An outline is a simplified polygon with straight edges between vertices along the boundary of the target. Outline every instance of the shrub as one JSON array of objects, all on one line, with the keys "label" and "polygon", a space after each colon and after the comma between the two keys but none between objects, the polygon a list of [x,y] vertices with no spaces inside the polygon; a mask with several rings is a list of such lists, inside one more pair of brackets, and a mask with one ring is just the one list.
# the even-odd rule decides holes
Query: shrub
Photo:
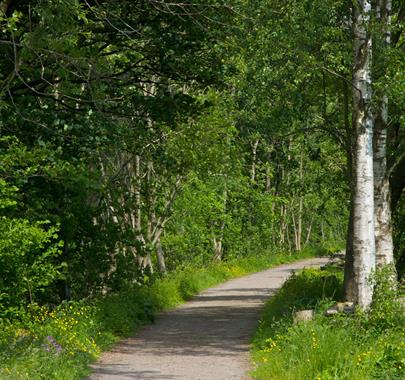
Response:
[{"label": "shrub", "polygon": [[[61,265],[55,265],[55,257],[59,255],[60,249],[56,227],[49,226],[49,222],[45,221],[32,223],[25,219],[5,217],[0,214],[0,317],[10,317],[20,313],[23,307],[38,300],[45,291],[48,286],[61,276]],[[18,188],[7,185],[5,181],[0,179],[0,211],[9,209],[15,206],[14,198]]]}]

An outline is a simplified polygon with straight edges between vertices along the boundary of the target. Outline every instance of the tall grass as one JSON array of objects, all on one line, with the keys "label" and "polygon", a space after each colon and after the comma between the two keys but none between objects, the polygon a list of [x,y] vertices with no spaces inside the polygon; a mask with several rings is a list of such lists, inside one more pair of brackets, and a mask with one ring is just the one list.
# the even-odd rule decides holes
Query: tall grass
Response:
[{"label": "tall grass", "polygon": [[[368,314],[361,313],[351,316],[324,317],[323,312],[332,304],[342,298],[342,272],[337,268],[332,267],[326,270],[305,270],[287,281],[279,293],[268,302],[254,340],[252,353],[254,362],[253,376],[257,379],[292,380],[314,379],[321,380],[342,379],[353,380],[381,379],[394,380],[405,379],[405,340],[403,312],[396,301],[397,295],[382,285],[376,289],[378,301]],[[292,315],[295,310],[314,308],[317,314],[313,321],[293,325]],[[387,281],[383,280],[378,282],[382,284]]]}]

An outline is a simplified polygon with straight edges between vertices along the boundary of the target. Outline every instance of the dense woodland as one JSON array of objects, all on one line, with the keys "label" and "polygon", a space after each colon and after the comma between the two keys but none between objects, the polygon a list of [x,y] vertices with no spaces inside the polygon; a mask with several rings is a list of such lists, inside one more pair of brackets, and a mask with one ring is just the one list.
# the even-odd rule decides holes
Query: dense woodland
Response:
[{"label": "dense woodland", "polygon": [[[374,216],[373,195],[375,200],[377,230],[370,233],[376,238],[377,263],[391,263],[393,251],[399,274],[403,273],[405,254],[405,201],[402,195],[405,184],[405,58],[404,41],[405,3],[400,0],[374,2],[370,13],[368,1],[328,0],[254,1],[74,0],[1,0],[0,5],[1,38],[0,45],[0,316],[14,317],[30,303],[56,305],[67,299],[76,299],[127,289],[188,266],[205,266],[212,262],[268,253],[299,251],[309,246],[348,241],[347,293],[362,306],[368,305],[360,290],[351,292],[350,279],[359,282],[360,266],[373,256],[364,247],[365,236],[357,231],[370,223],[359,217],[359,209]],[[368,189],[358,191],[365,172],[357,170],[363,153],[371,159],[373,144],[375,180],[368,160]],[[358,142],[366,134],[364,153]],[[394,251],[386,241],[393,233]],[[369,264],[366,275],[372,271],[374,263]]]}]

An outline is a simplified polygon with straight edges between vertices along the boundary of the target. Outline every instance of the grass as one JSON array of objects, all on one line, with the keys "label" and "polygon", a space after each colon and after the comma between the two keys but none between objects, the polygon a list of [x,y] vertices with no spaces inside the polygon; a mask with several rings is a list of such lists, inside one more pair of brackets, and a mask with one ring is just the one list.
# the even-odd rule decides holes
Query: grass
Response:
[{"label": "grass", "polygon": [[[405,379],[405,340],[403,311],[396,301],[397,294],[389,289],[383,276],[378,277],[376,289],[376,302],[368,314],[358,312],[353,316],[324,317],[324,311],[335,302],[342,299],[342,274],[339,268],[331,267],[325,270],[312,269],[303,271],[286,282],[278,294],[268,302],[254,340],[252,354],[254,365],[253,377],[257,379],[301,380],[306,379],[313,380],[364,380],[368,379],[391,380]],[[294,325],[292,321],[293,310],[312,309],[316,312],[314,320]]]},{"label": "grass", "polygon": [[152,322],[157,312],[172,308],[187,300],[202,290],[232,278],[240,276],[284,263],[311,257],[325,253],[324,249],[309,249],[294,255],[278,254],[255,257],[247,257],[227,262],[210,265],[204,268],[188,268],[151,281],[148,286],[140,286],[96,299],[71,302],[66,302],[51,310],[43,306],[32,305],[16,320],[0,320],[0,379],[8,380],[29,379],[58,379],[69,380],[85,378],[89,373],[89,363],[97,359],[101,352],[108,349],[121,338],[133,334],[141,325]]}]

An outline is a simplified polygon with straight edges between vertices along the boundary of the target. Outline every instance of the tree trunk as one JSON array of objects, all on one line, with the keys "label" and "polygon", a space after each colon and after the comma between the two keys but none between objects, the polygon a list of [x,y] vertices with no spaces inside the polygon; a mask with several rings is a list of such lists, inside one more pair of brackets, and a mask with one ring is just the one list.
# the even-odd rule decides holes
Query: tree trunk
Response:
[{"label": "tree trunk", "polygon": [[[146,181],[147,187],[146,186],[147,216],[147,230],[146,239],[148,247],[147,252],[146,258],[147,258],[146,262],[149,267],[151,273],[153,273],[153,268],[151,256],[152,251],[155,246],[152,242],[153,238],[153,233],[156,223],[156,218],[155,205],[156,201],[155,196],[154,180],[153,175],[154,170],[153,166],[153,162],[149,160],[147,163]],[[160,235],[159,240],[160,242]],[[162,252],[163,255],[163,249]]]},{"label": "tree trunk", "polygon": [[299,251],[300,250],[300,246],[299,227],[295,217],[294,211],[294,207],[291,207],[291,217],[293,230],[294,236],[294,243],[295,251]]},{"label": "tree trunk", "polygon": [[214,250],[213,261],[221,261],[222,259],[222,241],[221,237],[217,238],[218,237],[214,237],[213,240],[213,248]]},{"label": "tree trunk", "polygon": [[296,219],[294,212],[294,207],[291,207],[292,213],[292,219],[293,225],[294,235],[295,251],[301,251],[302,247],[302,225],[303,203],[303,198],[302,194],[303,188],[303,158],[302,153],[300,157],[299,176],[299,180],[300,186],[298,200],[298,214]]},{"label": "tree trunk", "polygon": [[135,213],[133,214],[134,220],[136,247],[136,252],[138,263],[138,265],[142,271],[147,264],[147,258],[143,256],[145,253],[145,241],[144,237],[142,233],[141,206],[141,163],[140,156],[136,154],[135,159],[135,185],[134,189],[135,201]]},{"label": "tree trunk", "polygon": [[252,157],[251,176],[251,181],[253,185],[256,181],[256,168],[257,154],[257,150],[259,143],[260,139],[256,139],[252,145]]},{"label": "tree trunk", "polygon": [[[383,265],[394,263],[393,246],[391,212],[391,195],[389,179],[386,171],[387,167],[386,162],[386,149],[385,145],[386,137],[386,130],[377,130],[377,136],[375,140],[375,155],[374,160],[375,186],[375,233],[376,255],[376,262],[378,266]],[[379,121],[375,120],[379,125]]]},{"label": "tree trunk", "polygon": [[322,219],[321,222],[321,240],[323,244],[325,241],[325,236],[324,227],[324,223]]},{"label": "tree trunk", "polygon": [[391,176],[390,174],[391,194],[391,210],[395,210],[398,204],[402,194],[405,187],[405,175],[402,174],[405,173],[405,155],[403,155],[397,159],[394,165],[390,168]]},{"label": "tree trunk", "polygon": [[309,225],[307,229],[307,233],[304,246],[307,246],[309,242],[311,237],[312,229],[314,218],[314,216],[313,215],[310,221]]},{"label": "tree trunk", "polygon": [[[147,168],[147,199],[148,217],[147,240],[150,250],[155,249],[156,253],[157,264],[159,272],[163,274],[167,272],[164,254],[160,239],[161,233],[160,231],[157,236],[153,235],[159,231],[155,230],[157,226],[156,209],[156,193],[154,173],[154,166],[152,161],[148,161]],[[153,273],[152,261],[153,260],[149,259],[150,267],[151,272]],[[151,253],[149,252],[149,258]]]},{"label": "tree trunk", "polygon": [[[218,236],[214,236],[213,241],[213,245],[214,251],[213,260],[216,261],[221,261],[222,259],[223,251],[222,246],[223,248],[223,240],[225,225],[225,219],[223,216],[220,224]],[[225,188],[223,192],[223,214],[227,213],[226,212],[227,206],[227,201],[228,195],[227,188]]]},{"label": "tree trunk", "polygon": [[347,233],[347,237],[345,253],[344,282],[345,300],[354,300],[355,296],[354,288],[354,270],[353,263],[354,265],[353,252],[353,228],[354,192],[353,188],[354,184],[353,178],[354,168],[354,140],[355,140],[350,120],[349,89],[347,82],[343,82],[343,97],[344,102],[343,106],[345,131],[346,131],[346,140],[347,168],[347,177],[350,183],[350,210]]},{"label": "tree trunk", "polygon": [[[376,256],[376,263],[378,266],[390,264],[394,263],[391,212],[391,201],[390,197],[391,193],[388,173],[387,168],[387,139],[388,117],[388,97],[384,92],[378,102],[377,109],[375,114],[374,137],[374,191],[375,213],[375,234]],[[377,0],[376,8],[377,19],[381,22],[383,38],[383,48],[388,47],[390,43],[391,5],[391,0]],[[380,77],[387,71],[382,66],[382,71],[376,74]],[[381,60],[384,57],[380,56]]]},{"label": "tree trunk", "polygon": [[286,207],[283,203],[280,208],[280,228],[279,232],[280,238],[280,247],[284,247],[282,246],[284,245],[286,240],[285,237],[287,223],[286,219],[287,213]]},{"label": "tree trunk", "polygon": [[290,256],[292,252],[292,245],[290,237],[289,225],[290,224],[286,223],[286,232],[288,247],[288,252]]},{"label": "tree trunk", "polygon": [[361,309],[367,309],[372,302],[373,288],[370,282],[370,276],[374,270],[375,266],[374,210],[373,152],[372,146],[373,132],[373,119],[370,108],[371,98],[371,60],[372,42],[369,29],[371,5],[369,0],[357,0],[353,8],[354,61],[353,74],[353,128],[355,137],[354,166],[353,227],[354,291],[354,301]]},{"label": "tree trunk", "polygon": [[300,185],[299,206],[298,211],[297,232],[297,240],[296,249],[297,251],[301,251],[302,245],[301,246],[302,238],[302,224],[303,202],[303,198],[302,194],[303,188],[303,157],[301,153],[300,162],[300,167],[299,171]]},{"label": "tree trunk", "polygon": [[165,262],[164,252],[159,238],[156,244],[157,263],[158,265],[159,272],[163,274],[167,272],[167,270]]},{"label": "tree trunk", "polygon": [[302,245],[302,218],[303,204],[303,200],[302,196],[300,196],[299,201],[298,217],[297,226],[297,236],[296,249],[297,251],[301,251]]},{"label": "tree trunk", "polygon": [[345,297],[347,301],[353,301],[355,298],[355,279],[354,268],[353,245],[353,213],[354,209],[353,204],[354,202],[353,197],[354,193],[351,189],[351,196],[350,211],[348,227],[346,247],[345,257],[344,278],[344,285]]}]

